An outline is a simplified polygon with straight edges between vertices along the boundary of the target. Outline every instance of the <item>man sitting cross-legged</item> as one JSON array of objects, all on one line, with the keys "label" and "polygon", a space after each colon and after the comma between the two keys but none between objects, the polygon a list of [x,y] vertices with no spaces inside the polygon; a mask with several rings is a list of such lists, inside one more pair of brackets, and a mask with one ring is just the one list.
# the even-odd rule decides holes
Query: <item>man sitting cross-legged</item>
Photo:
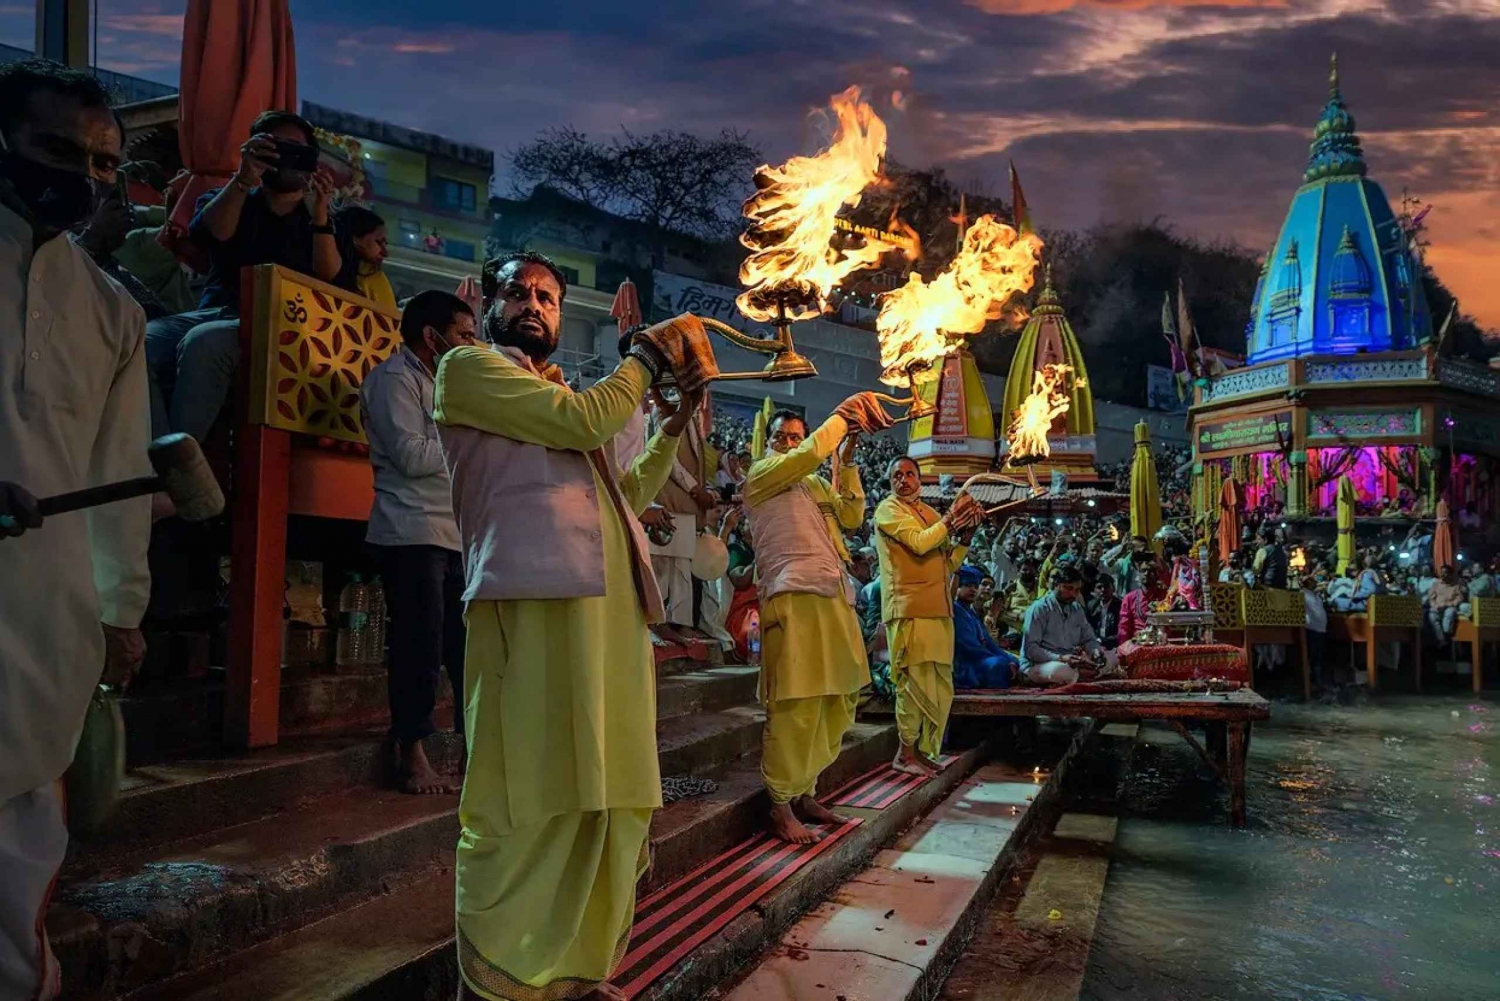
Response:
[{"label": "man sitting cross-legged", "polygon": [[1049,578],[1050,592],[1032,605],[1026,614],[1021,651],[1021,672],[1030,682],[1051,686],[1067,685],[1080,680],[1092,680],[1101,668],[1113,669],[1116,663],[1116,653],[1102,648],[1089,623],[1081,598],[1082,574],[1074,565],[1064,564],[1053,569]]}]

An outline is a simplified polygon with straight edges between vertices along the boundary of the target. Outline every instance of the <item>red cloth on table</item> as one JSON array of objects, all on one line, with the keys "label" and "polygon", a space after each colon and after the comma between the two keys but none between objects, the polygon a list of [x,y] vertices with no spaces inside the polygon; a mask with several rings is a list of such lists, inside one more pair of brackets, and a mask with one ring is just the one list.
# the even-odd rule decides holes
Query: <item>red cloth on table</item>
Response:
[{"label": "red cloth on table", "polygon": [[1130,641],[1118,647],[1119,661],[1131,679],[1187,680],[1207,680],[1212,678],[1249,683],[1248,665],[1241,648],[1224,644],[1171,644],[1143,645]]}]

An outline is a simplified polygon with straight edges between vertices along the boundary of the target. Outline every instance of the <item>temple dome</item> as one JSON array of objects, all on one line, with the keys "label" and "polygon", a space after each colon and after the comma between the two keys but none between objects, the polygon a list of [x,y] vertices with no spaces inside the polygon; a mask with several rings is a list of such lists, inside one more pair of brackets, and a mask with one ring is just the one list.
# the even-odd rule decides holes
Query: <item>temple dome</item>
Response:
[{"label": "temple dome", "polygon": [[1247,355],[1251,364],[1295,356],[1409,349],[1428,342],[1433,334],[1430,313],[1406,239],[1381,187],[1369,178],[1353,116],[1341,93],[1336,57],[1330,71],[1330,95],[1315,128],[1302,186],[1295,195],[1277,241],[1267,258],[1251,307]]}]

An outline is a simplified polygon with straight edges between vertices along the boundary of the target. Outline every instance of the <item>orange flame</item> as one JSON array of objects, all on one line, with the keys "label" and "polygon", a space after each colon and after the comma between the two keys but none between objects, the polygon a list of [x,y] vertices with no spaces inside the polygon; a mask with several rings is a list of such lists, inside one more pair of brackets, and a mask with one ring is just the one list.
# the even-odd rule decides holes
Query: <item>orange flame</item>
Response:
[{"label": "orange flame", "polygon": [[948,267],[929,282],[914,272],[904,286],[882,296],[877,322],[882,368],[881,382],[898,387],[936,379],[941,371],[940,359],[969,335],[980,332],[989,321],[998,319],[1016,308],[1009,304],[1013,295],[1030,290],[1042,243],[1034,234],[1021,234],[987,214],[976,219],[965,235],[962,247]]},{"label": "orange flame", "polygon": [[1289,564],[1289,569],[1301,571],[1307,569],[1307,559],[1304,549],[1299,547],[1294,549]]},{"label": "orange flame", "polygon": [[1071,366],[1063,364],[1048,364],[1034,372],[1033,390],[1015,411],[1009,431],[1009,459],[1013,464],[1018,459],[1050,456],[1051,452],[1048,437],[1054,421],[1069,412],[1071,404],[1071,387],[1084,385],[1083,379],[1069,379],[1073,371]]},{"label": "orange flame", "polygon": [[879,178],[880,163],[886,148],[886,127],[855,86],[830,99],[836,126],[829,147],[818,155],[793,157],[780,167],[760,166],[754,175],[758,191],[744,203],[743,212],[750,223],[740,242],[752,251],[740,268],[739,279],[746,290],[736,300],[743,315],[762,322],[776,321],[783,306],[787,320],[813,319],[827,310],[830,292],[852,272],[875,265],[887,248],[875,242],[834,250],[830,245],[839,211],[859,205],[863,190]]}]

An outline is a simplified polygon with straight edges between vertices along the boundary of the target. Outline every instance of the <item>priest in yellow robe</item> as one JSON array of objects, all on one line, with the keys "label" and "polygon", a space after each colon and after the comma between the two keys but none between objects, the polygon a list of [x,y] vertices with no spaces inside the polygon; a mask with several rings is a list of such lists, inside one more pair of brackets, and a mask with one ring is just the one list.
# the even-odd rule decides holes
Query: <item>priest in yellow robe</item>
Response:
[{"label": "priest in yellow robe", "polygon": [[[464,701],[468,753],[456,871],[457,946],[463,998],[509,1001],[623,997],[607,980],[625,953],[634,914],[636,883],[648,863],[650,817],[662,803],[657,755],[654,659],[646,625],[663,614],[637,513],[655,496],[669,473],[687,419],[701,397],[690,394],[627,470],[618,468],[612,440],[638,409],[655,373],[645,361],[628,356],[614,373],[587,390],[572,393],[548,359],[555,349],[565,282],[560,271],[541,255],[525,254],[502,260],[483,330],[496,347],[459,347],[444,354],[437,369],[434,414],[450,471],[455,512],[464,547],[468,633]],[[704,336],[697,320],[687,315],[661,327],[671,336]]]},{"label": "priest in yellow robe", "polygon": [[912,774],[934,775],[953,698],[954,625],[951,583],[967,552],[967,538],[983,513],[965,493],[942,515],[921,500],[920,470],[912,458],[900,457],[892,461],[887,472],[892,492],[875,510],[875,543],[880,565],[882,615],[887,631],[892,683],[896,693],[895,713],[900,744],[893,768]]},{"label": "priest in yellow robe", "polygon": [[[770,829],[778,837],[798,844],[820,839],[806,824],[834,824],[844,820],[816,802],[818,776],[838,757],[844,735],[852,725],[858,692],[869,682],[869,672],[848,569],[850,558],[842,533],[864,523],[865,499],[853,453],[856,434],[889,427],[889,419],[871,394],[859,394],[846,402],[810,436],[803,418],[790,410],[774,413],[767,426],[769,452],[750,468],[745,485],[746,510],[754,532],[762,641],[761,697],[767,716],[762,752],[762,777],[771,801]],[[835,486],[816,472],[837,449],[841,463]]]}]

